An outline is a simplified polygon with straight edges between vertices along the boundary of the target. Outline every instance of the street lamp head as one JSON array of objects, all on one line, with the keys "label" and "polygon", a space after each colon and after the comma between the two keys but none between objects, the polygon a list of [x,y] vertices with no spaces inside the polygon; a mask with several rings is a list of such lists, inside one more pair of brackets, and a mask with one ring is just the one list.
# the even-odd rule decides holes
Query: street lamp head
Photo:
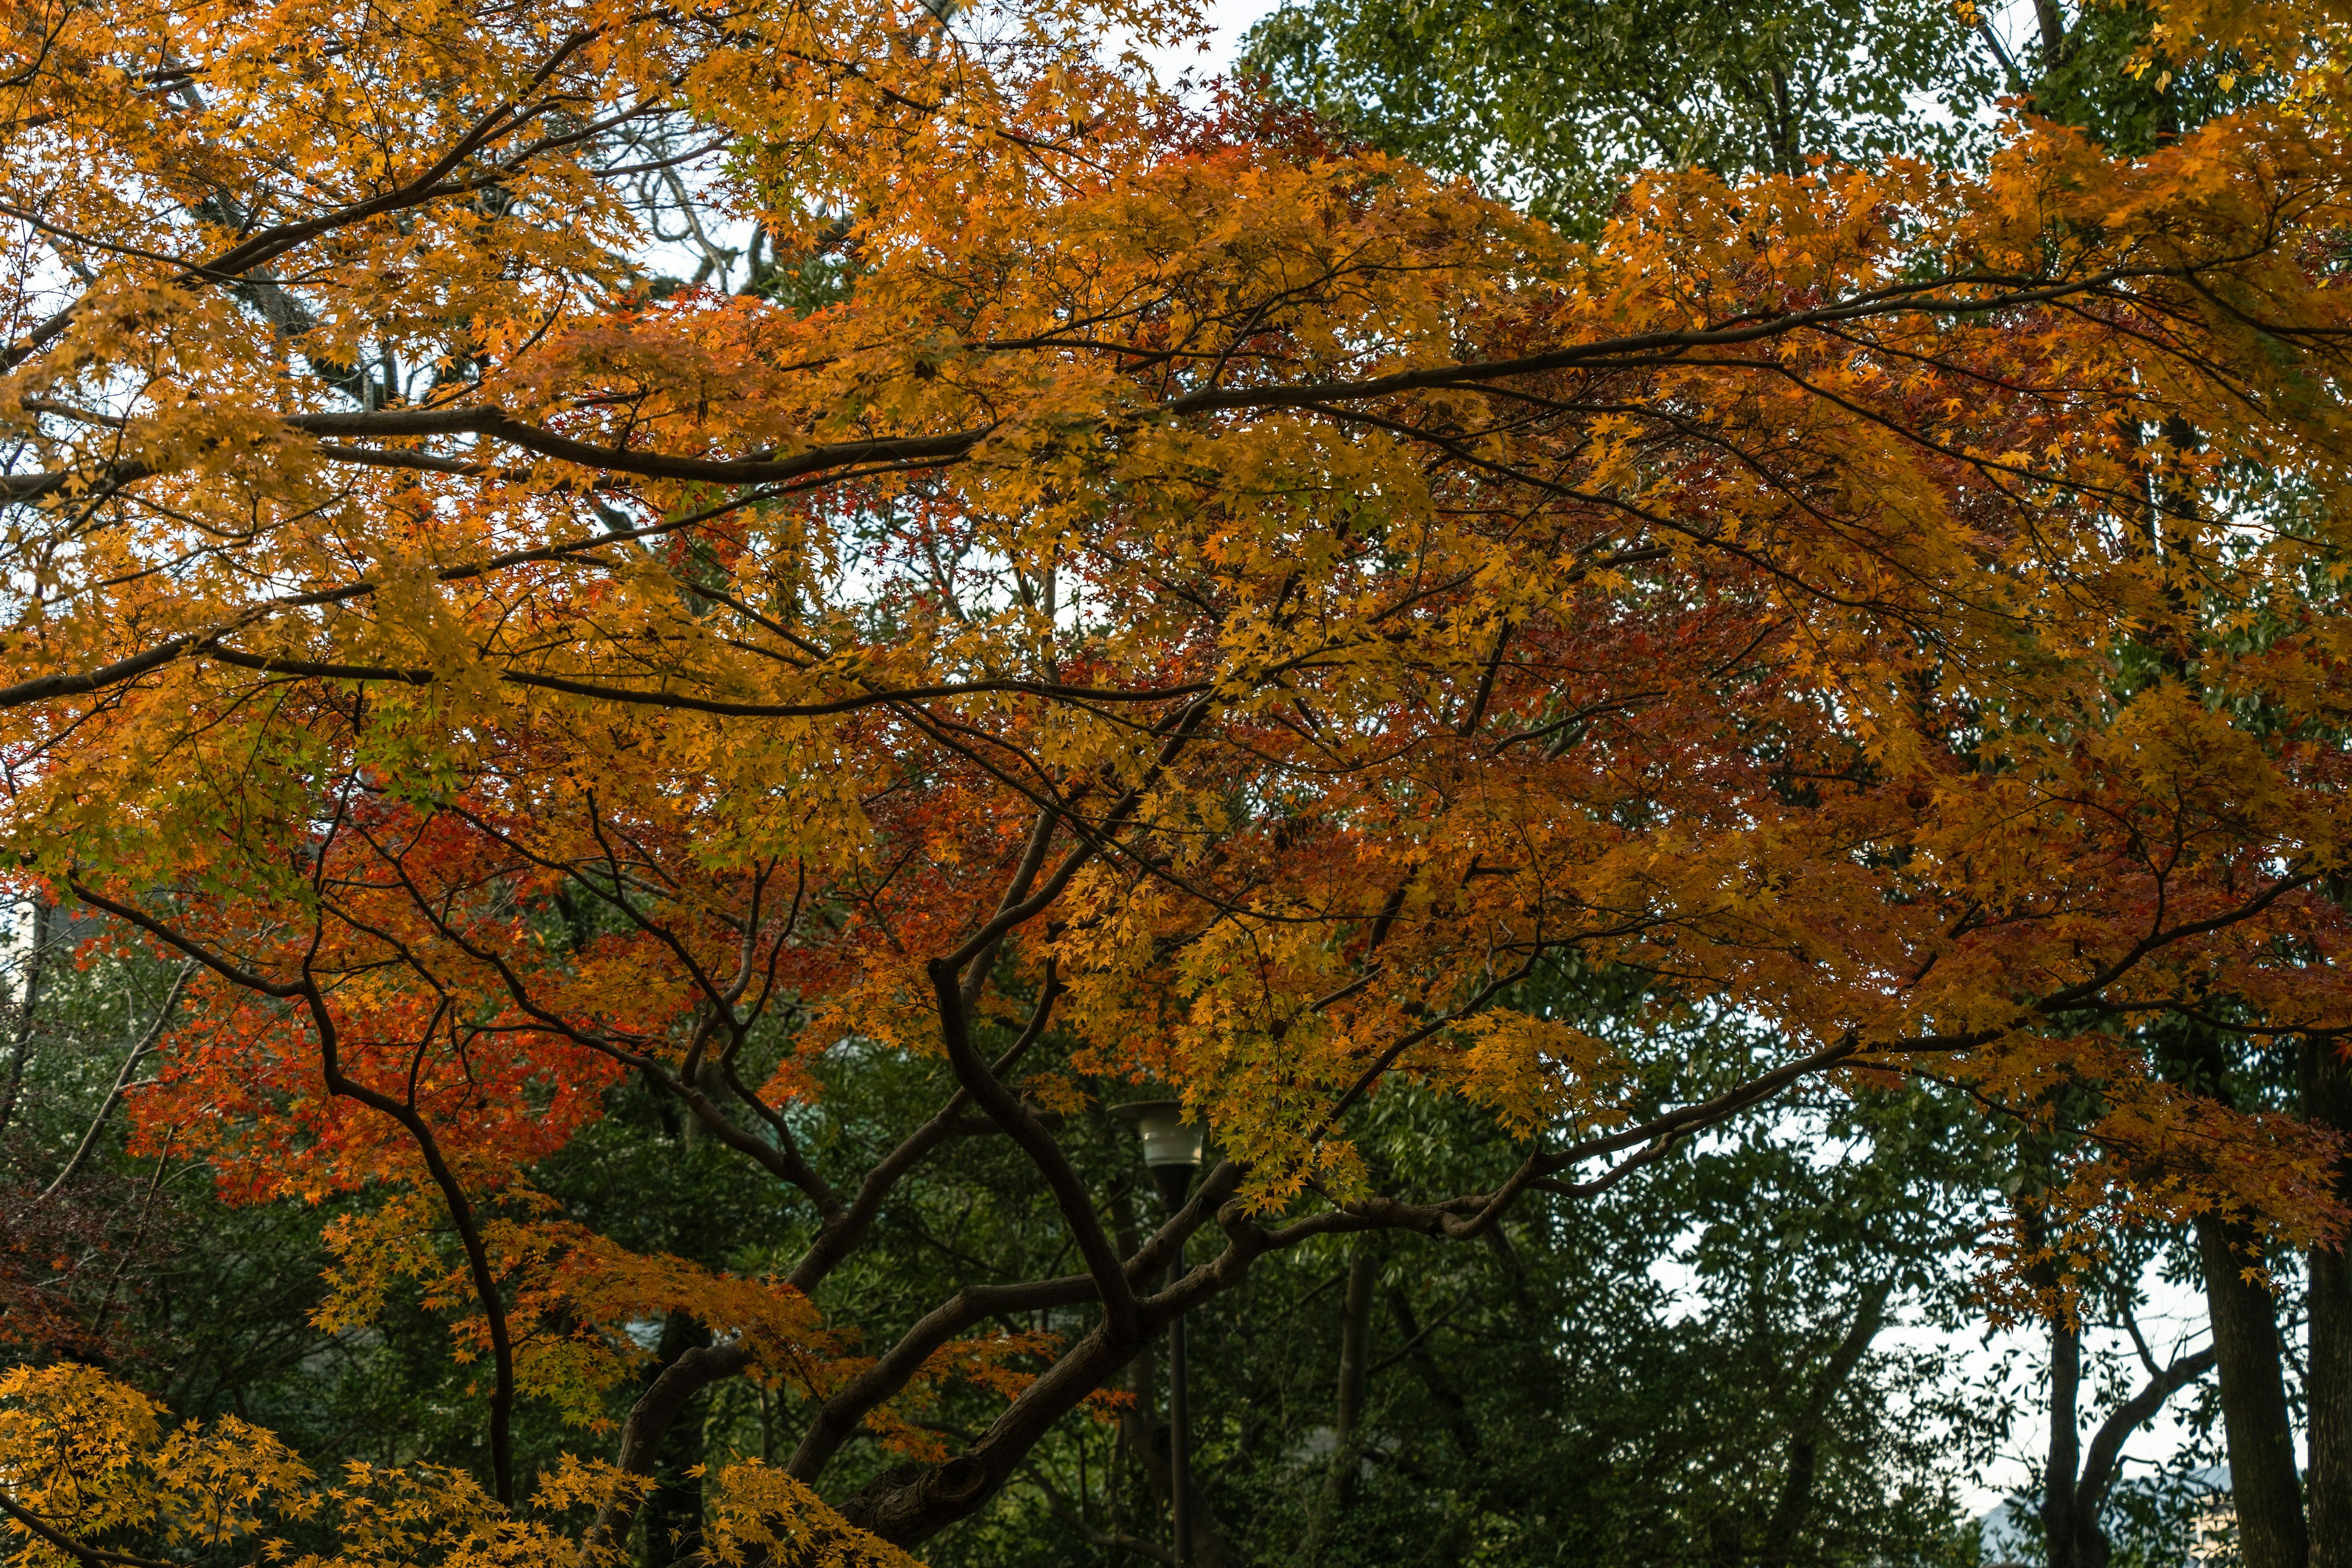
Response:
[{"label": "street lamp head", "polygon": [[1181,1102],[1171,1098],[1130,1102],[1109,1108],[1111,1114],[1134,1123],[1140,1138],[1144,1162],[1152,1168],[1181,1167],[1189,1172],[1201,1163],[1204,1146],[1204,1131],[1200,1125],[1185,1123]]},{"label": "street lamp head", "polygon": [[1204,1130],[1198,1124],[1188,1125],[1182,1119],[1182,1107],[1178,1100],[1163,1099],[1132,1102],[1109,1108],[1112,1114],[1135,1123],[1142,1144],[1143,1158],[1171,1214],[1182,1207],[1189,1195],[1194,1172],[1202,1160],[1204,1145]]}]

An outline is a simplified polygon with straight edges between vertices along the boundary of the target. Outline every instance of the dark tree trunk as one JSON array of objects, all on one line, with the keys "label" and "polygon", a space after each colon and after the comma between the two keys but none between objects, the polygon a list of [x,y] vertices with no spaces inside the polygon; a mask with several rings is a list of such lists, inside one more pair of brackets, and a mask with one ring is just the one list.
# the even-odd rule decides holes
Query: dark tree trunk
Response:
[{"label": "dark tree trunk", "polygon": [[[2210,1212],[2194,1222],[2212,1339],[2242,1568],[2307,1568],[2309,1550],[2284,1378],[2284,1348],[2273,1297],[2265,1286],[2244,1276],[2259,1260],[2255,1237],[2247,1226]],[[2170,1069],[2175,1082],[2228,1105],[2236,1103],[2221,1039],[2213,1031],[2198,1026],[2179,1039]]]},{"label": "dark tree trunk", "polygon": [[2207,1214],[2195,1226],[2208,1298],[2242,1559],[2244,1568],[2307,1568],[2309,1552],[2283,1375],[2283,1349],[2272,1296],[2264,1285],[2244,1279],[2244,1271],[2255,1261],[2252,1235],[2246,1227]]},{"label": "dark tree trunk", "polygon": [[2081,1383],[2081,1349],[2079,1330],[2060,1316],[2051,1323],[2050,1428],[2041,1512],[2050,1568],[2089,1568],[2080,1562],[2080,1544],[2086,1521],[2082,1519],[2077,1482],[2080,1470],[2079,1396]]},{"label": "dark tree trunk", "polygon": [[[2307,1422],[2310,1568],[2352,1568],[2352,1266],[2346,1247],[2315,1248],[2309,1255]],[[2306,1118],[2313,1125],[2352,1132],[2352,1072],[2333,1043],[2305,1041],[2303,1047],[2303,1096]],[[2336,1189],[2338,1199],[2352,1199],[2352,1158],[2337,1166]]]},{"label": "dark tree trunk", "polygon": [[[704,1459],[703,1421],[691,1417],[673,1420],[661,1436],[655,1470],[656,1482],[642,1512],[644,1529],[642,1562],[651,1568],[694,1560],[699,1555],[703,1504],[702,1479],[697,1472]],[[692,1352],[710,1348],[709,1331],[688,1317],[674,1313],[666,1318],[657,1351],[657,1369],[666,1370]]]},{"label": "dark tree trunk", "polygon": [[1350,1260],[1343,1307],[1334,1434],[1336,1505],[1343,1509],[1351,1501],[1359,1466],[1360,1426],[1368,1381],[1372,1306],[1380,1263],[1370,1244],[1360,1244]]}]

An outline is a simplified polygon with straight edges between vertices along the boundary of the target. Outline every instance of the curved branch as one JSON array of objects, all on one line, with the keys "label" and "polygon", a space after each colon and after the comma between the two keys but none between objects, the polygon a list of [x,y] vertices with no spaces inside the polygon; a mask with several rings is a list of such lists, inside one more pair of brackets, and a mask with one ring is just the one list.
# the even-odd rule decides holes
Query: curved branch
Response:
[{"label": "curved branch", "polygon": [[[928,966],[940,1016],[940,1034],[950,1065],[976,1104],[1020,1147],[1040,1172],[1078,1248],[1104,1307],[1104,1329],[1111,1342],[1132,1350],[1143,1334],[1133,1289],[1081,1181],[1050,1132],[990,1068],[972,1045],[958,968],[946,960],[934,958]],[[1038,1005],[1040,1019],[1061,989],[1050,973]]]},{"label": "curved branch", "polygon": [[868,1412],[900,1391],[935,1351],[973,1325],[995,1314],[1074,1305],[1097,1298],[1095,1283],[1088,1276],[1079,1275],[1023,1284],[964,1287],[910,1328],[887,1352],[825,1401],[785,1466],[787,1472],[804,1481],[813,1481]]},{"label": "curved branch", "polygon": [[2201,1377],[2215,1365],[2216,1350],[2210,1347],[2174,1361],[2103,1422],[2086,1450],[2077,1490],[2077,1518],[2095,1521],[2114,1480],[2123,1444],[2143,1425],[2152,1420],[2173,1394]]}]

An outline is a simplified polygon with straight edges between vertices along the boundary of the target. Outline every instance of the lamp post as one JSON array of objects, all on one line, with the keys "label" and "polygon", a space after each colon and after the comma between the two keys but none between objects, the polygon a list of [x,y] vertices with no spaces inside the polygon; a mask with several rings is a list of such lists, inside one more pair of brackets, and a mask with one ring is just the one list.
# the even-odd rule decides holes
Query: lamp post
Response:
[{"label": "lamp post", "polygon": [[[1183,1121],[1181,1103],[1171,1099],[1132,1102],[1111,1108],[1111,1113],[1134,1123],[1140,1138],[1143,1158],[1154,1178],[1168,1213],[1172,1215],[1184,1205],[1205,1145],[1202,1128]],[[1170,1477],[1174,1553],[1177,1568],[1191,1568],[1189,1390],[1185,1322],[1181,1310],[1170,1322]],[[1168,1268],[1171,1287],[1181,1281],[1187,1268],[1180,1242]]]}]

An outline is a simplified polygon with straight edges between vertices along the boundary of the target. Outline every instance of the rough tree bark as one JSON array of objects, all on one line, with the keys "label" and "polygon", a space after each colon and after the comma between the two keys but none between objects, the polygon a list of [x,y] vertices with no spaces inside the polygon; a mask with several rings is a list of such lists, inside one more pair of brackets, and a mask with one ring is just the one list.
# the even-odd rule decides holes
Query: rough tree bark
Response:
[{"label": "rough tree bark", "polygon": [[[2309,1277],[2306,1406],[2308,1453],[2307,1484],[2310,1568],[2352,1568],[2352,1265],[2345,1247],[2313,1248],[2307,1258]],[[2305,1040],[2302,1052],[2303,1098],[2306,1119],[2315,1125],[2352,1132],[2352,1071],[2334,1042]],[[2336,1188],[2338,1197],[2352,1202],[2352,1157],[2337,1166]]]},{"label": "rough tree bark", "polygon": [[2077,1560],[2083,1529],[2076,1482],[2080,1463],[2078,1410],[2081,1378],[2081,1338],[2078,1329],[2061,1316],[2052,1321],[2050,1365],[2050,1432],[2045,1460],[2044,1495],[2040,1511],[2051,1568],[2082,1568]]},{"label": "rough tree bark", "polygon": [[2255,1258],[2255,1239],[2246,1226],[2207,1214],[2195,1225],[2214,1342],[2241,1552],[2245,1568],[2306,1568],[2309,1552],[2283,1374],[2283,1346],[2272,1295],[2263,1284],[2244,1277]]},{"label": "rough tree bark", "polygon": [[[2248,1227],[2224,1215],[2207,1213],[2193,1225],[2210,1324],[2241,1559],[2245,1568],[2307,1568],[2309,1548],[2284,1384],[2284,1351],[2273,1297],[2264,1284],[2245,1275],[2260,1261],[2258,1239]],[[2221,1039],[2212,1028],[2192,1025],[2168,1044],[2167,1072],[2179,1084],[2229,1106],[2237,1102]]]}]

